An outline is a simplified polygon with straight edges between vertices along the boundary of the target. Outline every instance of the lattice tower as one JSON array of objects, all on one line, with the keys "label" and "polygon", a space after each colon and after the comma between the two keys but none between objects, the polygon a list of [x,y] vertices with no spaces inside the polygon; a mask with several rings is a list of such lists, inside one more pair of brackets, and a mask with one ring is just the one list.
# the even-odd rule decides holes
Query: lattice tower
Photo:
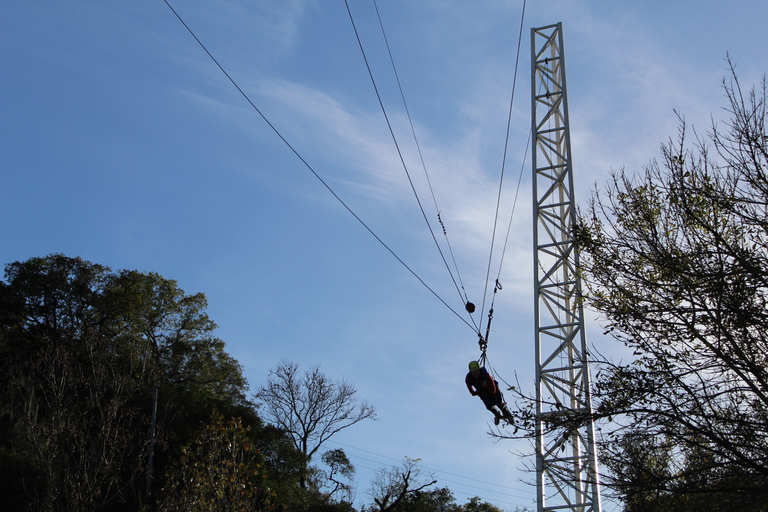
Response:
[{"label": "lattice tower", "polygon": [[536,459],[538,512],[557,511],[602,512],[591,400],[590,379],[579,269],[579,255],[574,245],[575,203],[568,115],[562,23],[531,29],[532,55],[532,99],[534,238],[536,386]]}]

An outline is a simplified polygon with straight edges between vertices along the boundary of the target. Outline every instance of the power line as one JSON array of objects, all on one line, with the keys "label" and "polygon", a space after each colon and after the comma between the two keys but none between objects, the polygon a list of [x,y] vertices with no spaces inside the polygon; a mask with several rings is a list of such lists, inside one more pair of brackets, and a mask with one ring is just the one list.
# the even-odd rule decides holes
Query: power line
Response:
[{"label": "power line", "polygon": [[[518,39],[518,46],[514,73],[512,98],[510,104],[508,119],[506,140],[502,167],[506,161],[507,149],[509,138],[512,114],[512,107],[514,100],[514,94],[516,86],[516,82],[519,60],[526,2],[524,0],[522,10],[520,27]],[[523,173],[527,154],[531,139],[532,133],[529,129],[529,133],[519,175],[518,182],[507,232],[499,265],[499,270],[497,276],[497,280],[500,275],[509,236],[513,216],[515,211]]]},{"label": "power line", "polygon": [[[419,464],[422,468],[439,473],[448,475],[488,485],[516,491],[520,489],[511,486],[489,482],[486,480],[478,479],[462,475]],[[383,458],[399,462],[402,462],[402,458],[397,458],[381,454],[368,450],[356,447],[335,441],[328,441],[337,445],[373,455]],[[381,464],[380,462],[357,455],[352,454],[354,457]],[[508,495],[516,497],[521,497],[498,491],[483,489],[492,492]],[[463,485],[474,487],[469,484],[454,482]],[[391,464],[386,464],[391,467],[395,467],[397,465]]]},{"label": "power line", "polygon": [[[472,489],[494,494],[499,495],[507,499],[512,498],[523,500],[535,501],[533,497],[529,496],[525,496],[497,491],[473,485],[441,478],[437,483],[448,483]],[[517,503],[513,503],[497,497],[485,497],[483,499],[499,503],[517,505]],[[382,468],[374,468],[357,463],[356,466],[374,472]],[[351,455],[351,457],[375,463],[379,463],[377,461],[354,455]],[[468,492],[464,489],[462,492],[466,494],[476,494],[475,491]],[[456,490],[455,486],[452,490]],[[434,470],[438,473],[441,472]]]},{"label": "power line", "polygon": [[[479,487],[466,484],[459,482],[454,482],[449,480],[441,479],[442,482],[454,483],[454,484],[497,494],[522,500],[526,500],[532,504],[535,500],[531,497],[522,496],[485,489]],[[474,494],[477,496],[485,501],[491,501],[495,504],[501,504],[519,506],[520,502],[512,502],[497,498],[487,498]],[[374,472],[382,468],[374,468],[357,463],[355,467],[369,470]],[[354,455],[353,454],[352,457],[373,462],[378,464],[380,462],[373,460]],[[465,491],[462,494],[473,494]]]},{"label": "power line", "polygon": [[[525,497],[501,491],[493,490],[462,482],[458,482],[441,478],[439,482],[446,482],[481,490],[505,496],[509,496],[517,498],[523,498]],[[497,485],[485,481],[473,479],[431,468],[424,466],[420,466],[423,468],[439,474],[446,474],[456,476],[460,478],[464,478],[488,485]],[[357,455],[349,454],[348,456],[374,463],[382,464],[378,461]],[[397,467],[397,466],[389,464],[384,464],[389,467]],[[376,470],[375,468],[364,467],[365,469]],[[515,490],[517,489],[511,488],[509,488]]]}]

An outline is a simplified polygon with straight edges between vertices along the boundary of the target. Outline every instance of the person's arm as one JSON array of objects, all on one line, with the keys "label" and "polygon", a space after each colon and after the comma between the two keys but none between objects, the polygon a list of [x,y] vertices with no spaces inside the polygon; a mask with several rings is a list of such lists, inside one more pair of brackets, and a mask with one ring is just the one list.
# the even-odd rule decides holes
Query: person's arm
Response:
[{"label": "person's arm", "polygon": [[470,382],[469,375],[465,378],[465,383],[469,391],[472,396],[476,396],[478,394],[477,393],[473,386]]}]

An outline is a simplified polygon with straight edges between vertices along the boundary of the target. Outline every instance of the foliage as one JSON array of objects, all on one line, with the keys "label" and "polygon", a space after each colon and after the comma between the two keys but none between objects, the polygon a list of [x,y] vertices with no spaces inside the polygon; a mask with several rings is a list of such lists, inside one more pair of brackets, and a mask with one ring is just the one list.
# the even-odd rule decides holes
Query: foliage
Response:
[{"label": "foliage", "polygon": [[333,382],[316,366],[308,369],[299,377],[297,364],[283,361],[270,371],[270,377],[266,385],[259,389],[255,396],[265,407],[267,417],[279,428],[291,436],[297,449],[304,455],[303,470],[300,479],[300,487],[307,488],[309,463],[324,442],[340,431],[368,418],[375,419],[375,408],[364,401],[358,402],[354,386],[342,380]]},{"label": "foliage", "polygon": [[159,508],[161,512],[267,511],[272,509],[272,503],[276,495],[266,484],[266,477],[262,472],[263,457],[255,447],[248,428],[244,427],[240,419],[233,419],[226,422],[220,414],[214,413],[209,424],[204,427],[193,442],[182,449],[181,456],[169,470],[167,483],[163,490]]},{"label": "foliage", "polygon": [[[488,502],[482,501],[479,496],[472,497],[463,505],[457,504],[451,490],[445,487],[429,490],[425,489],[435,484],[436,480],[428,481],[423,478],[417,460],[406,458],[402,466],[379,470],[367,494],[375,501],[368,508],[364,507],[361,512],[380,512],[384,510],[395,512],[503,512],[498,507]],[[528,509],[516,508],[514,512],[524,512]]]},{"label": "foliage", "polygon": [[[469,499],[467,503],[460,508],[461,512],[502,512],[502,510],[490,503],[480,501],[480,497],[476,496]],[[514,512],[529,512],[526,507],[520,508],[516,506]]]},{"label": "foliage", "polygon": [[187,295],[172,281],[153,273],[130,271],[111,272],[110,268],[58,254],[6,265],[5,281],[0,283],[0,435],[1,509],[61,510],[137,508],[144,498],[149,447],[153,389],[158,389],[157,426],[155,434],[155,474],[162,475],[167,464],[190,439],[201,422],[207,422],[214,406],[229,415],[242,415],[249,424],[261,424],[245,397],[246,385],[239,364],[224,351],[224,343],[212,335],[215,325],[204,312],[207,303],[203,294]]},{"label": "foliage", "polygon": [[[635,358],[629,365],[604,362],[595,387],[597,416],[616,420],[603,426],[601,456],[613,477],[603,480],[625,499],[627,510],[721,510],[729,502],[728,510],[765,510],[768,485],[768,246],[768,136],[766,132],[766,87],[743,94],[732,67],[732,79],[724,82],[731,118],[724,132],[715,125],[708,139],[697,138],[691,147],[683,117],[678,139],[662,146],[662,163],[652,162],[641,176],[630,177],[624,171],[616,172],[604,193],[596,192],[576,231],[588,290],[587,300],[603,317],[609,333],[633,350]],[[719,159],[709,154],[713,146]]]},{"label": "foliage", "polygon": [[[272,371],[269,384],[258,393],[275,424],[264,424],[246,397],[247,386],[239,364],[226,352],[224,343],[213,335],[216,325],[207,315],[204,294],[186,295],[175,282],[153,273],[119,270],[57,254],[6,265],[5,281],[0,282],[0,510],[71,511],[278,510],[296,512],[352,512],[354,466],[341,448],[324,452],[322,469],[308,465],[323,443],[339,431],[376,414],[372,406],[358,401],[354,387],[343,381],[332,381],[315,367],[298,376],[296,364],[282,363]],[[433,482],[422,481],[414,460],[393,471],[389,489],[399,495],[386,499],[385,509],[459,511],[448,489],[426,490]],[[282,412],[275,401],[287,391],[294,395],[289,407]],[[471,511],[499,512],[490,505],[478,503]],[[152,428],[152,409],[158,414]]]},{"label": "foliage", "polygon": [[147,431],[147,415],[139,408],[152,376],[142,363],[140,351],[122,339],[113,344],[111,337],[119,321],[105,312],[103,291],[111,279],[107,268],[79,260],[56,255],[6,266],[7,283],[0,286],[3,315],[0,319],[0,379],[3,383],[2,453],[4,466],[14,459],[25,459],[31,472],[18,474],[21,495],[14,498],[42,510],[64,510],[102,506],[125,497],[131,491],[122,484],[138,477],[147,454],[147,437],[135,435]]},{"label": "foliage", "polygon": [[415,491],[405,496],[397,509],[404,512],[459,512],[460,508],[456,505],[453,493],[446,487],[427,491],[423,490]]},{"label": "foliage", "polygon": [[327,500],[335,499],[337,496],[340,501],[349,503],[353,500],[352,491],[352,481],[355,471],[354,467],[349,459],[346,455],[343,449],[339,448],[324,453],[321,458],[324,464],[329,468],[327,472],[324,476],[328,484],[328,488],[325,494]]}]

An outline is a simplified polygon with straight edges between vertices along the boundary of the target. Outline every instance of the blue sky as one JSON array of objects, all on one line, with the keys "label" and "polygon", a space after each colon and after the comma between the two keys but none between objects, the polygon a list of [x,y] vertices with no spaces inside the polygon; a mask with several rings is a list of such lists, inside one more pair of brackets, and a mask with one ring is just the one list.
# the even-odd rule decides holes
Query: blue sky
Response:
[{"label": "blue sky", "polygon": [[[0,263],[60,252],[112,267],[154,271],[174,280],[188,293],[205,292],[219,335],[242,365],[253,389],[265,382],[268,370],[284,358],[306,367],[317,364],[330,376],[348,379],[378,411],[379,420],[362,423],[336,436],[327,448],[343,447],[357,467],[358,503],[370,501],[366,493],[373,470],[414,457],[462,502],[475,494],[506,509],[534,505],[526,443],[494,442],[487,434],[490,416],[462,384],[467,362],[478,355],[476,335],[368,233],[272,131],[197,44],[162,0],[125,2],[9,0],[0,12]],[[604,182],[611,168],[639,169],[658,154],[658,145],[677,133],[676,109],[702,133],[723,116],[722,78],[727,75],[726,52],[731,54],[743,85],[757,83],[766,71],[768,3],[760,1],[647,2],[557,0],[527,3],[500,218],[505,230],[521,168],[522,182],[503,267],[487,357],[501,378],[533,387],[533,321],[530,159],[522,166],[530,121],[530,28],[563,21],[577,199],[584,204],[594,183]],[[451,307],[462,314],[462,304],[422,218],[376,98],[343,0],[266,0],[209,2],[186,0],[171,3],[232,78],[312,168],[379,237]],[[502,159],[522,5],[521,1],[379,0],[378,5],[427,169],[467,293],[475,303],[482,302]],[[437,236],[443,241],[371,0],[349,0],[351,11],[404,159]],[[606,353],[622,354],[590,319],[590,342]]]}]

